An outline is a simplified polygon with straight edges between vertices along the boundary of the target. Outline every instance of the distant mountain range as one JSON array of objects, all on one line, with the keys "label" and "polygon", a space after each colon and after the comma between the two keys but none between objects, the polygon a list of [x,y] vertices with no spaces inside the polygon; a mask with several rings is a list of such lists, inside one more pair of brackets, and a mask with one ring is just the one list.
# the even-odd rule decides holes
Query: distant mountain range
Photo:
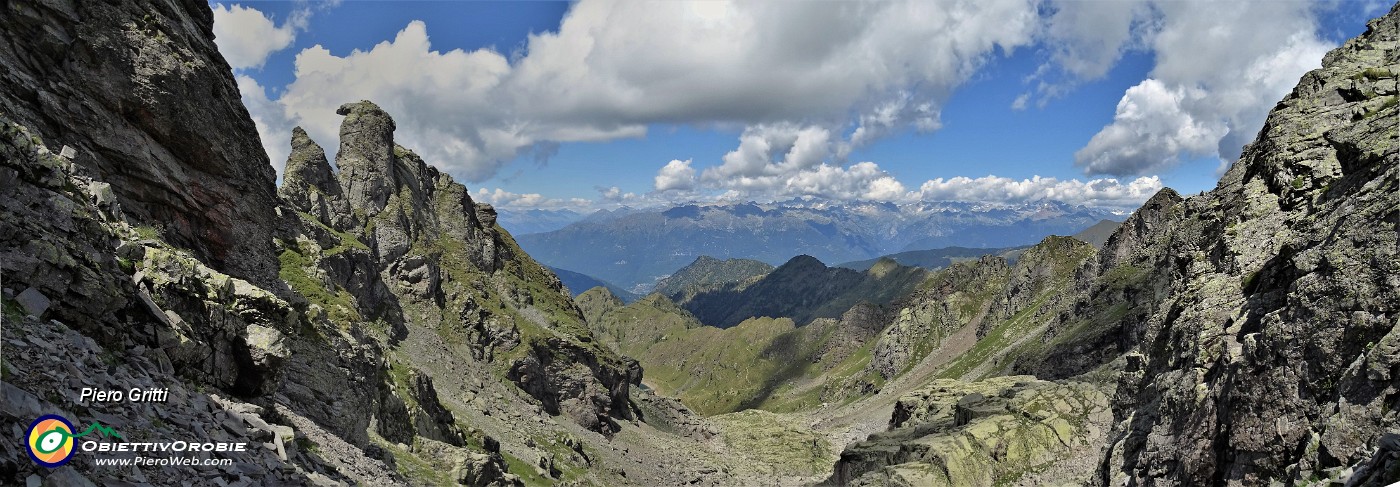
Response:
[{"label": "distant mountain range", "polygon": [[1119,218],[1114,211],[1049,201],[1012,205],[957,202],[922,202],[905,205],[875,202],[840,203],[812,200],[796,200],[772,204],[684,205],[662,210],[623,209],[596,213],[552,232],[518,235],[517,240],[531,255],[552,266],[573,270],[613,283],[639,294],[649,292],[661,278],[706,254],[718,258],[750,258],[777,266],[795,255],[807,254],[825,262],[853,262],[904,251],[951,247],[1003,248],[1033,244],[1048,235],[1072,235],[1103,220]]},{"label": "distant mountain range", "polygon": [[549,232],[563,228],[571,224],[586,219],[590,214],[564,209],[555,210],[547,209],[520,209],[498,208],[498,223],[505,229],[513,234],[525,234]]}]

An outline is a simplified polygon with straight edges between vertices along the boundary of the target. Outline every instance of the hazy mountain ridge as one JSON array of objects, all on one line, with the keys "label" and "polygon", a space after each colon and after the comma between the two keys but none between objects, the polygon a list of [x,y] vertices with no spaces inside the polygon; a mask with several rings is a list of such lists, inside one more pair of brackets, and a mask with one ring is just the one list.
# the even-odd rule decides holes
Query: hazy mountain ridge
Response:
[{"label": "hazy mountain ridge", "polygon": [[655,292],[663,294],[678,303],[688,302],[693,296],[702,292],[717,290],[729,286],[750,282],[771,272],[775,267],[766,263],[748,259],[731,259],[721,260],[708,256],[701,256],[689,265],[658,281]]},{"label": "hazy mountain ridge", "polygon": [[[1115,214],[1113,210],[1073,206],[1056,202],[1040,202],[1011,205],[952,202],[923,202],[901,205],[889,203],[794,200],[780,203],[713,205],[689,204],[662,210],[628,210],[622,215],[581,221],[554,232],[519,236],[525,249],[544,263],[594,276],[636,291],[650,292],[656,281],[702,256],[754,259],[778,266],[797,254],[811,255],[825,262],[852,262],[903,251],[961,246],[1000,248],[1032,244],[1049,234],[1071,235]],[[590,248],[592,252],[575,252],[576,248]]]},{"label": "hazy mountain ridge", "polygon": [[882,259],[889,259],[901,265],[919,267],[930,270],[939,270],[950,266],[955,263],[970,260],[975,260],[985,255],[996,255],[1008,258],[1029,247],[997,248],[983,248],[950,247],[937,249],[908,251],[885,255],[878,258],[843,263],[836,266],[861,271],[865,271]]},{"label": "hazy mountain ridge", "polygon": [[536,233],[543,233],[557,230],[591,216],[587,213],[582,213],[568,209],[536,209],[498,208],[498,223],[514,235],[520,235]]},{"label": "hazy mountain ridge", "polygon": [[1113,220],[1103,220],[1084,230],[1073,235],[1073,237],[1091,244],[1098,248],[1102,248],[1112,234],[1122,222]]},{"label": "hazy mountain ridge", "polygon": [[[811,257],[801,256],[756,281],[746,282],[742,290],[763,289],[762,294],[719,300],[715,302],[754,303],[793,301],[789,298],[766,299],[778,289],[801,295],[805,284],[854,279],[844,283],[840,293],[817,301],[820,309],[845,304],[831,316],[810,318],[812,306],[787,305],[796,312],[747,313],[740,310],[732,316],[744,330],[705,324],[704,318],[656,293],[626,307],[602,289],[594,289],[579,298],[580,306],[594,331],[612,340],[623,353],[636,354],[654,381],[657,371],[669,370],[673,381],[687,382],[681,362],[721,383],[701,396],[679,394],[697,410],[708,413],[727,412],[740,405],[776,408],[810,407],[822,401],[844,402],[865,397],[932,355],[941,354],[949,366],[943,369],[949,378],[984,377],[1006,372],[1012,362],[988,369],[994,355],[1003,356],[1022,328],[1007,329],[1007,324],[1022,324],[1027,309],[1039,314],[1051,314],[1059,301],[1051,299],[1067,291],[1078,267],[1096,253],[1090,245],[1068,237],[1050,237],[1027,250],[1024,261],[1012,265],[993,255],[959,263],[936,273],[900,266],[886,259],[864,274],[844,268],[827,268]],[[819,388],[783,386],[757,390],[755,385],[735,384],[723,364],[747,364],[736,372],[758,383],[798,380],[826,384]],[[697,369],[689,357],[739,353],[737,349],[750,350],[750,358],[719,361]],[[944,344],[951,335],[961,332],[970,337],[966,343]],[[989,336],[988,345],[970,346]],[[753,364],[781,357],[763,367]],[[671,390],[690,390],[673,384]]]},{"label": "hazy mountain ridge", "polygon": [[586,291],[595,287],[605,287],[614,295],[629,303],[641,297],[617,286],[577,272],[546,266],[569,290],[571,295],[576,297]]},{"label": "hazy mountain ridge", "polygon": [[811,256],[802,255],[794,258],[759,278],[745,281],[694,294],[679,304],[703,323],[720,328],[727,328],[754,317],[787,317],[800,327],[815,318],[834,318],[860,302],[884,304],[894,301],[911,291],[928,276],[928,272],[920,268],[901,266],[886,259],[865,272],[827,266]]}]

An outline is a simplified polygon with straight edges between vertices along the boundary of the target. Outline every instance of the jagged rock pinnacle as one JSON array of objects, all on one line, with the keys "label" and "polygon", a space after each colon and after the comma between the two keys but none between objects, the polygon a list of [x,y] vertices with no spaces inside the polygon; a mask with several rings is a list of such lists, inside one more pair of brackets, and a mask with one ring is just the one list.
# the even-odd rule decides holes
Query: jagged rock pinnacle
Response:
[{"label": "jagged rock pinnacle", "polygon": [[368,100],[355,103],[348,103],[338,108],[337,113],[345,116],[340,129],[340,148],[335,160],[340,170],[339,182],[352,208],[363,208],[367,215],[373,216],[383,209],[395,187],[393,170],[394,152],[393,133],[396,125],[390,115]]},{"label": "jagged rock pinnacle", "polygon": [[299,126],[294,128],[291,140],[291,152],[286,163],[286,168],[284,174],[284,187],[303,186],[313,187],[326,193],[339,194],[340,190],[323,148],[310,138],[302,128]]}]

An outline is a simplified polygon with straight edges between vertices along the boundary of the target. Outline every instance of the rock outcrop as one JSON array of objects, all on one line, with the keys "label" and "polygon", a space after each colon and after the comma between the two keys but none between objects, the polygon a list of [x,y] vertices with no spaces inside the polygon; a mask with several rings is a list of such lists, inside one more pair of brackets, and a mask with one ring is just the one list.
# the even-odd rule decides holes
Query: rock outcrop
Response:
[{"label": "rock outcrop", "polygon": [[1383,434],[1400,428],[1395,406],[1400,390],[1397,380],[1400,297],[1400,261],[1397,257],[1397,215],[1400,210],[1396,130],[1398,125],[1396,77],[1400,70],[1400,8],[1399,4],[1385,16],[1370,23],[1367,32],[1324,56],[1322,68],[1309,72],[1271,112],[1262,131],[1211,193],[1183,201],[1153,228],[1145,228],[1138,238],[1147,242],[1140,258],[1151,264],[1151,272],[1171,282],[1170,290],[1129,334],[1139,337],[1140,369],[1122,373],[1114,403],[1116,426],[1098,480],[1113,483],[1151,479],[1187,484],[1249,484],[1340,477],[1346,467],[1370,458]]},{"label": "rock outcrop", "polygon": [[[196,473],[204,482],[236,484],[334,484],[349,479],[315,455],[299,450],[297,440],[306,440],[280,416],[265,406],[268,394],[275,390],[286,372],[291,347],[304,321],[286,301],[244,280],[211,269],[185,251],[173,248],[146,229],[129,224],[119,205],[103,198],[102,183],[77,174],[28,130],[0,117],[0,172],[7,184],[0,186],[0,226],[5,230],[0,262],[4,262],[3,317],[6,340],[1,418],[18,428],[42,414],[58,413],[76,422],[95,420],[137,440],[186,440],[246,442],[255,448],[244,453],[206,454],[203,458],[230,457],[236,465]],[[149,471],[97,467],[90,456],[71,461],[77,469],[50,471],[29,462],[0,462],[0,483],[19,484],[44,480],[61,485],[82,485],[87,482],[177,485],[183,481],[170,467]],[[101,402],[79,396],[84,387],[123,391],[157,389],[169,393],[164,402]],[[26,457],[11,450],[8,460]],[[15,294],[10,285],[25,289]]]},{"label": "rock outcrop", "polygon": [[152,226],[171,244],[189,250],[213,268],[270,289],[276,289],[277,265],[270,226],[277,203],[273,174],[254,125],[240,99],[234,76],[213,42],[213,15],[205,3],[189,0],[162,0],[151,2],[9,2],[4,7],[5,26],[0,32],[0,113],[46,138],[55,147],[70,146],[76,150],[72,163],[97,181],[107,182],[120,205],[136,224]]},{"label": "rock outcrop", "polygon": [[915,485],[926,486],[997,485],[1041,485],[1080,478],[1089,463],[1086,453],[1095,452],[1105,436],[1112,417],[1108,409],[1109,396],[1093,384],[1075,382],[1061,383],[1041,381],[1029,376],[1005,376],[974,383],[942,379],[898,399],[888,431],[872,435],[869,439],[846,447],[828,483],[836,485]]}]

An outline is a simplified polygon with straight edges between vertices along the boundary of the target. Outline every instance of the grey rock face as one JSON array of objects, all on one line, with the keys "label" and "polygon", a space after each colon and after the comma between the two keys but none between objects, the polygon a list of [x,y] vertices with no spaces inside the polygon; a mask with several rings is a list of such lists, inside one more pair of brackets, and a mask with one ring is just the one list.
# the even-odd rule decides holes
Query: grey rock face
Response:
[{"label": "grey rock face", "polygon": [[[373,319],[393,324],[390,343],[419,332],[434,335],[432,340],[465,339],[461,352],[488,365],[503,353],[513,358],[503,367],[534,372],[509,376],[554,414],[564,414],[591,428],[610,430],[615,426],[610,417],[631,418],[628,387],[637,381],[626,364],[589,341],[582,317],[557,279],[518,250],[510,236],[495,225],[495,209],[472,202],[466,188],[393,141],[394,122],[388,114],[369,101],[342,105],[341,149],[337,157],[338,174],[333,172],[319,147],[302,132],[294,132],[287,173],[280,191],[289,206],[299,212],[282,239],[294,273],[307,276],[292,286],[330,314],[332,323]],[[337,416],[311,402],[303,415],[335,424],[357,443],[364,438],[354,430],[375,419],[384,438],[406,441],[416,435],[453,444],[460,435],[451,432],[451,416],[430,407],[437,399],[413,397],[433,391],[429,381],[386,392],[356,391],[361,398],[349,399],[370,412]],[[288,382],[315,392],[339,374],[324,363],[294,360],[293,369],[308,380],[289,378]],[[552,329],[529,344],[528,353],[519,353],[526,327]],[[311,396],[300,390],[288,393],[305,399]],[[372,384],[381,374],[365,371]],[[344,363],[345,353],[327,362]]]},{"label": "grey rock face", "polygon": [[1400,393],[1394,370],[1400,363],[1396,315],[1400,312],[1400,259],[1396,259],[1400,189],[1397,185],[1395,79],[1400,70],[1400,9],[1398,5],[1360,36],[1328,54],[1270,114],[1262,131],[1212,192],[1181,201],[1173,194],[1160,194],[1120,228],[1105,246],[1097,285],[1071,309],[1067,321],[1095,319],[1117,301],[1125,304],[1117,319],[1099,325],[1111,331],[1057,347],[1045,362],[1072,361],[1090,344],[1132,347],[1113,402],[1116,424],[1096,478],[1103,483],[1255,484],[1341,478],[1349,467],[1369,460],[1385,433],[1400,426],[1393,402]]},{"label": "grey rock face", "polygon": [[1125,264],[1131,264],[1135,260],[1142,259],[1146,253],[1147,247],[1155,236],[1165,230],[1179,214],[1177,210],[1183,199],[1171,188],[1163,188],[1137,210],[1112,233],[1106,242],[1100,255],[1100,268],[1107,270]]},{"label": "grey rock face", "polygon": [[312,140],[300,126],[293,129],[291,150],[285,167],[282,186],[278,190],[279,195],[287,205],[298,211],[309,213],[319,220],[330,222],[332,227],[347,228],[357,224],[322,148]]},{"label": "grey rock face", "polygon": [[[87,186],[87,181],[69,179],[62,159],[44,149],[44,141],[22,126],[0,116],[0,263],[7,287],[31,287],[50,302],[44,306],[48,317],[70,322],[103,343],[120,343],[133,334],[146,334],[144,328],[133,326],[113,326],[116,316],[144,314],[131,303],[137,290],[111,249],[120,238],[85,193],[72,189]],[[40,300],[29,301],[38,312]]]},{"label": "grey rock face", "polygon": [[272,223],[276,204],[274,173],[261,146],[256,129],[242,103],[231,71],[213,43],[211,11],[204,3],[166,0],[151,2],[28,2],[7,5],[0,49],[0,112],[57,144],[75,147],[73,163],[95,179],[110,183],[125,213],[139,223],[165,226],[167,240],[192,252],[215,268],[270,288],[276,282],[277,262],[272,250]]},{"label": "grey rock face", "polygon": [[551,338],[541,342],[532,343],[529,354],[513,363],[507,376],[529,394],[541,400],[545,410],[551,414],[565,414],[584,427],[609,434],[617,431],[618,427],[613,418],[633,419],[633,411],[628,396],[629,386],[641,383],[642,370],[635,360],[623,357],[624,365],[620,367],[599,362],[607,357],[599,357],[590,350],[564,340]]},{"label": "grey rock face", "polygon": [[502,487],[524,485],[515,475],[505,474],[502,462],[496,461],[489,455],[481,453],[467,453],[458,457],[453,463],[454,465],[451,472],[451,479],[459,485],[474,487]]},{"label": "grey rock face", "polygon": [[376,105],[368,101],[344,104],[335,113],[345,116],[340,129],[341,146],[336,157],[336,165],[340,170],[339,181],[352,207],[362,209],[371,217],[383,210],[389,198],[397,189],[394,159],[393,133],[395,125],[391,117]]},{"label": "grey rock face", "polygon": [[[326,480],[341,481],[350,480],[329,470],[317,457],[294,449],[293,429],[280,425],[259,406],[222,398],[194,387],[175,374],[160,348],[119,349],[106,347],[55,320],[28,320],[6,325],[6,376],[0,384],[0,421],[15,426],[28,424],[41,414],[60,414],[77,425],[98,421],[117,430],[128,441],[159,441],[176,438],[192,441],[243,442],[250,447],[244,452],[222,452],[212,456],[232,459],[232,466],[212,468],[206,472],[231,484],[282,485],[311,485],[308,477],[318,470],[333,472]],[[10,460],[0,472],[0,485],[27,485],[31,478],[35,484],[62,486],[93,485],[143,485],[178,486],[203,476],[180,466],[151,466],[139,469],[95,466],[92,453],[79,453],[62,469],[47,469],[27,460],[22,441],[0,442],[0,456]],[[163,403],[77,401],[77,390],[94,384],[115,390],[147,389],[154,386],[165,389],[169,399]],[[120,458],[133,458],[137,453],[111,455]]]},{"label": "grey rock face", "polygon": [[933,282],[906,298],[888,327],[881,333],[873,350],[869,368],[887,379],[892,378],[939,347],[948,336],[965,326],[978,326],[990,317],[995,302],[989,297],[1003,291],[1011,271],[1005,260],[994,256],[986,256],[974,262],[959,263],[934,276]]},{"label": "grey rock face", "polygon": [[35,288],[31,287],[25,290],[15,297],[16,300],[27,314],[36,317],[42,317],[49,307],[52,302]]},{"label": "grey rock face", "polygon": [[1328,54],[1321,69],[1308,73],[1270,115],[1263,130],[1212,192],[1186,199],[1166,189],[1151,199],[1109,238],[1094,269],[1083,268],[1076,277],[1077,296],[1048,324],[1043,351],[1019,357],[1012,369],[1052,378],[1070,377],[1125,356],[1113,405],[1116,424],[1096,477],[1097,482],[1255,485],[1273,481],[1300,482],[1310,478],[1340,480],[1375,451],[1382,432],[1394,431],[1400,421],[1392,406],[1397,390],[1396,304],[1400,302],[1396,234],[1398,206],[1394,127],[1400,123],[1394,100],[1400,9],[1372,22],[1367,33]]},{"label": "grey rock face", "polygon": [[170,328],[158,330],[162,347],[182,373],[198,380],[246,396],[261,396],[276,388],[289,351],[283,339],[285,333],[294,333],[301,328],[302,318],[288,303],[260,288],[205,267],[198,261],[169,250],[153,248],[146,250],[137,282],[140,292],[149,294],[168,320]]}]

